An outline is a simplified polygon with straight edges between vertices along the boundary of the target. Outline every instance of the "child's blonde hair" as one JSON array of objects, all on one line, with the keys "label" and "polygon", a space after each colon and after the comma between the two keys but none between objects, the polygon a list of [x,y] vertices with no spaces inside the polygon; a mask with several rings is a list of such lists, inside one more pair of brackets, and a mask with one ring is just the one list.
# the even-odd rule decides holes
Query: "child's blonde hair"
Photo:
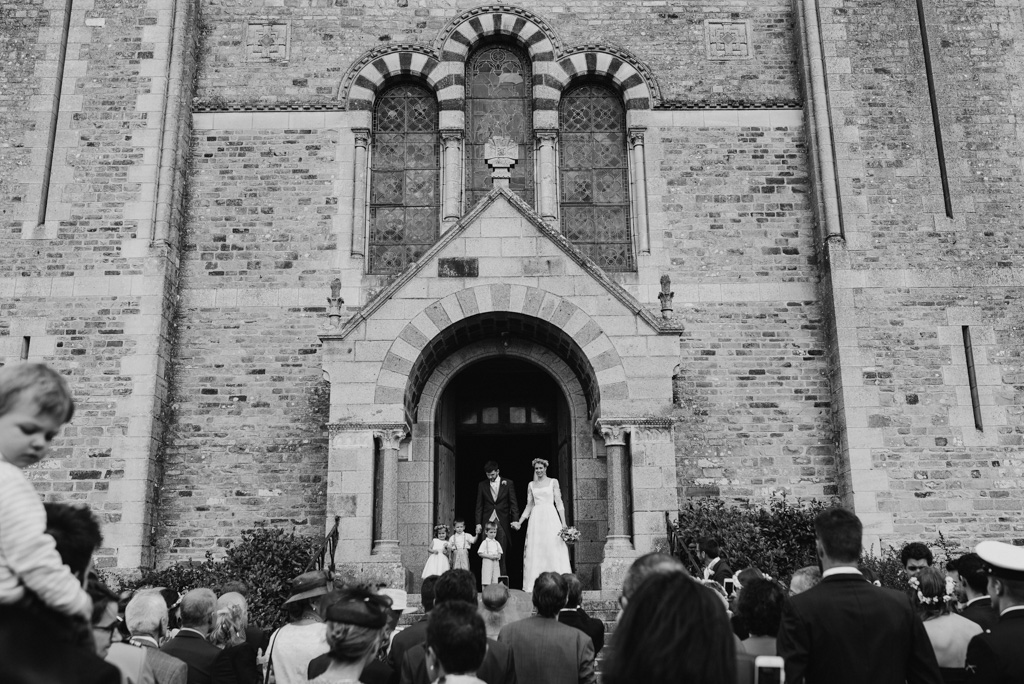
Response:
[{"label": "child's blonde hair", "polygon": [[447,537],[448,529],[447,525],[442,523],[434,526],[434,534],[435,538],[439,538],[446,539]]},{"label": "child's blonde hair", "polygon": [[16,363],[0,367],[0,416],[10,412],[23,396],[34,402],[39,412],[59,420],[62,424],[70,421],[74,413],[74,404],[69,386],[62,376],[44,364],[36,363]]}]

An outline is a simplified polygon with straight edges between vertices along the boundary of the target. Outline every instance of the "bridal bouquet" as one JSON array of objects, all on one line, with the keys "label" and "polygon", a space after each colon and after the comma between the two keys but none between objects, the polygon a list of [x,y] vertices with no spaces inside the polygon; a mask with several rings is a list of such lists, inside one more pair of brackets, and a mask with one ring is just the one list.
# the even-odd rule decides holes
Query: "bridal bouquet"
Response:
[{"label": "bridal bouquet", "polygon": [[568,545],[571,546],[575,544],[580,538],[580,531],[576,528],[571,526],[569,527],[564,527],[559,533],[560,538]]}]

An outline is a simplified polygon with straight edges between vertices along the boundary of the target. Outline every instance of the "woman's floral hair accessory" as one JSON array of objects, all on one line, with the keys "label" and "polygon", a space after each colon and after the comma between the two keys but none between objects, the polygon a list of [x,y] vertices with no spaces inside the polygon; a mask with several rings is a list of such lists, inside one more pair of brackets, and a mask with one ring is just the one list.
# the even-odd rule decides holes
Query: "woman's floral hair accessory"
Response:
[{"label": "woman's floral hair accessory", "polygon": [[909,578],[908,583],[911,588],[916,591],[918,602],[924,605],[936,605],[951,602],[955,597],[955,582],[950,576],[945,577],[944,590],[945,593],[941,596],[926,596],[922,593],[920,580],[916,577]]},{"label": "woman's floral hair accessory", "polygon": [[535,458],[532,462],[532,466],[536,467],[538,464],[542,464],[545,468],[549,466],[549,462],[547,460],[540,458]]},{"label": "woman's floral hair accessory", "polygon": [[434,530],[435,536],[440,533],[447,534],[448,528],[446,524],[441,523],[434,526]]}]

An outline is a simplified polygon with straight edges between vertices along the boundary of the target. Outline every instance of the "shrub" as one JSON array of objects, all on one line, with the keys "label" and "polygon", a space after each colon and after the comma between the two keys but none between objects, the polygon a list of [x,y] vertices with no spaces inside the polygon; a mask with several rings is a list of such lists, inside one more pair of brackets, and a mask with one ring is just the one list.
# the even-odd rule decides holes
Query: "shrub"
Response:
[{"label": "shrub", "polygon": [[187,561],[146,573],[137,581],[128,583],[125,588],[134,589],[145,587],[162,586],[182,592],[199,587],[208,587],[218,590],[221,585],[230,580],[244,581],[248,586],[249,622],[264,628],[275,628],[284,622],[282,607],[287,595],[291,579],[301,573],[309,564],[318,544],[318,540],[275,528],[261,528],[243,532],[240,543],[228,542],[224,559],[215,560],[209,551],[203,562]]},{"label": "shrub", "polygon": [[816,500],[806,503],[794,503],[784,497],[774,498],[766,507],[758,507],[747,503],[737,506],[730,506],[722,499],[707,498],[690,501],[680,512],[677,520],[672,523],[672,549],[697,575],[702,571],[694,555],[687,553],[686,544],[695,544],[702,537],[713,537],[718,539],[723,549],[723,556],[736,571],[751,565],[786,584],[795,569],[817,563],[813,522],[815,515],[833,504]]}]

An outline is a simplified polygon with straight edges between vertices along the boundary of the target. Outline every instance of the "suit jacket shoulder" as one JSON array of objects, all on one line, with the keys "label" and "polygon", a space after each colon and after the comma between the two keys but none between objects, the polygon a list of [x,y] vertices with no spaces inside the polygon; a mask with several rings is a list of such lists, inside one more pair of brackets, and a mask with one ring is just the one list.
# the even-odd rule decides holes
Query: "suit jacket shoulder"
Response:
[{"label": "suit jacket shoulder", "polygon": [[187,684],[188,669],[186,663],[179,659],[153,648],[145,648],[146,659],[152,670],[156,684]]},{"label": "suit jacket shoulder", "polygon": [[999,614],[989,601],[978,601],[965,607],[961,613],[962,616],[975,622],[981,626],[985,631],[990,630],[999,622]]},{"label": "suit jacket shoulder", "polygon": [[186,632],[179,635],[167,642],[160,650],[185,662],[188,670],[188,684],[209,684],[212,680],[213,667],[214,663],[221,654],[221,650],[197,634]]},{"label": "suit jacket shoulder", "polygon": [[1024,611],[1015,611],[1001,617],[998,623],[988,632],[975,636],[969,644],[966,659],[968,671],[973,673],[972,682],[976,681],[980,684],[1019,684],[1024,667],[1024,651],[1021,647],[1024,642]]}]

